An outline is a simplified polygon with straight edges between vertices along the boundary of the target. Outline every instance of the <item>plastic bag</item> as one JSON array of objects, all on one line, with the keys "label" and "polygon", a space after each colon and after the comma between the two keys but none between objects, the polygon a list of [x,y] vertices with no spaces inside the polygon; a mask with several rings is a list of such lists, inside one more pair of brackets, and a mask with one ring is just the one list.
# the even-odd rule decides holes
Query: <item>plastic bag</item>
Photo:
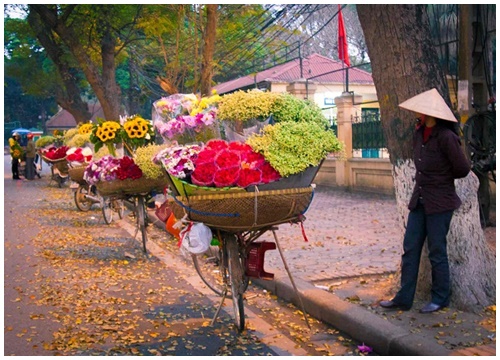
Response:
[{"label": "plastic bag", "polygon": [[212,233],[209,227],[202,223],[195,223],[191,222],[186,228],[182,230],[180,234],[181,238],[181,247],[189,252],[193,254],[201,254],[205,252],[209,249],[212,238]]}]

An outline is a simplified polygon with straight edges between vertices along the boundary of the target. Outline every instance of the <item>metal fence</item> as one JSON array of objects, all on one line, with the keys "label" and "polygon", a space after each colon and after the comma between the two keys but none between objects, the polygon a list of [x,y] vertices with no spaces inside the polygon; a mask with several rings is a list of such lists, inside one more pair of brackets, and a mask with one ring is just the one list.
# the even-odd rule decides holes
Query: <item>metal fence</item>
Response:
[{"label": "metal fence", "polygon": [[382,150],[387,148],[386,140],[384,136],[379,112],[367,110],[362,113],[361,117],[357,116],[353,118],[352,131],[352,142],[353,152],[361,155],[361,157],[368,158],[377,158],[381,157]]}]

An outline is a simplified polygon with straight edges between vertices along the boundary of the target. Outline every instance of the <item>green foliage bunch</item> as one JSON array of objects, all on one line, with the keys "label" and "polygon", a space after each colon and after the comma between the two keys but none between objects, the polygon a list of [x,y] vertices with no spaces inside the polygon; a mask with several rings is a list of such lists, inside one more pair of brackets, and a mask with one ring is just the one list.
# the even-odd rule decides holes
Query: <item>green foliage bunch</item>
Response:
[{"label": "green foliage bunch", "polygon": [[36,140],[35,145],[37,148],[41,148],[51,144],[55,144],[58,139],[57,138],[53,136],[47,135],[48,136],[43,136]]},{"label": "green foliage bunch", "polygon": [[80,134],[78,133],[72,137],[72,138],[65,143],[69,147],[83,147],[87,144],[91,142],[90,139],[91,133],[84,134]]},{"label": "green foliage bunch", "polygon": [[267,92],[256,89],[245,91],[240,90],[233,93],[228,94],[221,97],[218,107],[218,119],[232,121],[240,121],[244,122],[253,119],[264,120],[271,115],[274,102],[281,95],[277,93]]},{"label": "green foliage bunch", "polygon": [[68,141],[69,143],[73,137],[78,134],[78,128],[73,128],[65,131],[63,137],[63,143],[66,145],[68,145]]},{"label": "green foliage bunch", "polygon": [[161,166],[162,165],[157,165],[152,161],[153,157],[157,154],[162,150],[169,146],[165,144],[161,145],[150,144],[142,147],[138,147],[135,152],[134,161],[139,167],[142,171],[144,176],[150,179],[158,179],[165,176],[165,174]]},{"label": "green foliage bunch", "polygon": [[329,153],[338,152],[343,149],[343,145],[337,138],[331,130],[327,130],[315,122],[293,122],[289,121],[265,126],[260,134],[255,134],[248,138],[246,143],[250,145],[254,151],[261,153],[270,164],[284,177],[302,172],[310,166],[317,166]]},{"label": "green foliage bunch", "polygon": [[283,93],[276,99],[272,106],[271,111],[273,115],[273,118],[276,123],[281,122],[293,121],[298,122],[298,121],[313,122],[317,123],[321,126],[327,128],[329,124],[328,120],[323,114],[320,107],[312,101],[300,99],[293,95],[288,93]]}]

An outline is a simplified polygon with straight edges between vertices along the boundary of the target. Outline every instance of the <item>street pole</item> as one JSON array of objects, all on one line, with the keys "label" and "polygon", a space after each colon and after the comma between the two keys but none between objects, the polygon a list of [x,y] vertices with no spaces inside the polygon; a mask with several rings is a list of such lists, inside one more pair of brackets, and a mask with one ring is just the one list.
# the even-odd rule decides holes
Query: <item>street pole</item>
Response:
[{"label": "street pole", "polygon": [[473,97],[472,60],[472,6],[474,5],[466,4],[459,4],[459,35],[458,58],[458,89],[457,100],[458,110],[461,120],[461,124],[464,124],[471,114],[473,109],[471,107]]}]

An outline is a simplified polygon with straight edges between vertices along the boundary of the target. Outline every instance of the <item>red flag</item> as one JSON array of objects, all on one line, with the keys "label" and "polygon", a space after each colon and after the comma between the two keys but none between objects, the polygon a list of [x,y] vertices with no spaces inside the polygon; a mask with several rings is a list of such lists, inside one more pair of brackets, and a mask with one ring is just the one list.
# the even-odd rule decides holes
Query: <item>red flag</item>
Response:
[{"label": "red flag", "polygon": [[349,68],[350,66],[350,62],[348,52],[348,47],[345,29],[343,16],[341,10],[340,4],[338,4],[339,13],[338,26],[338,54],[339,60],[343,61]]}]

